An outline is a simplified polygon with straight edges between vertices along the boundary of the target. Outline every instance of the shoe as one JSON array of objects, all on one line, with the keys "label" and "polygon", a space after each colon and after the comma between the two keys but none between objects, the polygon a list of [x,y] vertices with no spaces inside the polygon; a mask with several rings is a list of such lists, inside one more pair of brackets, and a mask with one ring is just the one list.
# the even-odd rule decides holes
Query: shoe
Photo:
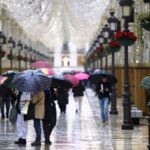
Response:
[{"label": "shoe", "polygon": [[18,141],[15,141],[15,144],[19,144],[21,145],[24,144],[22,145],[26,144],[26,139],[19,138]]},{"label": "shoe", "polygon": [[108,126],[109,124],[109,122],[107,120],[104,124],[106,125],[104,126]]},{"label": "shoe", "polygon": [[76,109],[76,113],[78,113],[78,109]]},{"label": "shoe", "polygon": [[49,140],[47,140],[46,139],[45,144],[50,145],[53,143]]},{"label": "shoe", "polygon": [[31,143],[31,146],[40,146],[41,145],[41,141],[36,141],[38,140],[34,141],[35,142]]}]

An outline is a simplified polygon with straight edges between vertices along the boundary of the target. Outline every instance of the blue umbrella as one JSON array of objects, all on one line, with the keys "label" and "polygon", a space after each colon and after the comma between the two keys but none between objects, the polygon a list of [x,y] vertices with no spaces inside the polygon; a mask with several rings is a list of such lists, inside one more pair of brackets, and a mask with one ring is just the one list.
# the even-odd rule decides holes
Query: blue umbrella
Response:
[{"label": "blue umbrella", "polygon": [[102,78],[104,77],[107,78],[109,83],[113,85],[117,83],[117,80],[115,76],[108,72],[99,70],[100,71],[96,71],[90,75],[89,79],[92,83],[97,84],[101,79]]},{"label": "blue umbrella", "polygon": [[51,79],[47,76],[43,74],[37,72],[33,70],[28,70],[23,72],[22,72],[15,75],[13,81],[12,79],[12,83],[14,83],[15,84],[17,89],[23,92],[37,93],[37,92],[45,90],[50,88]]}]

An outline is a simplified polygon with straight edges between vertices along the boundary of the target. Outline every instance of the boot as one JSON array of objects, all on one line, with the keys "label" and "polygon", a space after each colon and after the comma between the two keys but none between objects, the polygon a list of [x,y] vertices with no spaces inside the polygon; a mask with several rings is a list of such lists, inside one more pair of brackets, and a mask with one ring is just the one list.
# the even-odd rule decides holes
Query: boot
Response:
[{"label": "boot", "polygon": [[18,141],[15,141],[15,144],[19,144],[22,145],[26,144],[26,139],[19,138]]},{"label": "boot", "polygon": [[46,145],[51,145],[53,143],[48,139],[46,139],[45,142]]},{"label": "boot", "polygon": [[37,138],[36,139],[35,141],[30,144],[33,146],[37,146],[41,145],[41,140]]}]

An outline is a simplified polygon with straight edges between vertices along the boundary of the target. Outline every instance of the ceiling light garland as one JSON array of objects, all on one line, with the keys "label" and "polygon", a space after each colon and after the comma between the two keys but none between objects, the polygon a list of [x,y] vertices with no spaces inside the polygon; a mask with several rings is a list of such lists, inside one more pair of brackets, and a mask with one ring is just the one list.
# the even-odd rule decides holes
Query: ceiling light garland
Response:
[{"label": "ceiling light garland", "polygon": [[61,45],[66,41],[71,41],[79,48],[85,47],[85,45],[91,41],[93,36],[97,29],[99,24],[100,18],[102,14],[105,10],[109,4],[109,0],[81,0],[75,0],[77,1],[71,0],[20,0],[0,0],[0,2],[4,4],[8,9],[12,15],[21,26],[30,38],[34,40],[38,40],[42,42],[47,46],[51,48],[58,47],[56,46]]}]

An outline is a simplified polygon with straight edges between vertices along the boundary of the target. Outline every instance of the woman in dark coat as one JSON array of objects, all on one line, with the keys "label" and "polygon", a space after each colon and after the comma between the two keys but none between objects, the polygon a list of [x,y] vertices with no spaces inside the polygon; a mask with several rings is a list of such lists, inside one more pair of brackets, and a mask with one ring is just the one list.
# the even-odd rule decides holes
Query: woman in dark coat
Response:
[{"label": "woman in dark coat", "polygon": [[57,101],[58,99],[58,103],[61,113],[66,113],[66,106],[68,103],[68,98],[69,94],[68,93],[68,89],[63,87],[59,87],[57,90],[58,97]]},{"label": "woman in dark coat", "polygon": [[85,88],[82,83],[81,80],[78,85],[74,87],[73,88],[72,90],[76,105],[76,112],[77,114],[80,110],[81,111],[82,104],[82,100],[84,95]]},{"label": "woman in dark coat", "polygon": [[45,116],[42,122],[43,122],[43,128],[45,140],[45,144],[49,144],[49,146],[52,142],[50,140],[50,136],[52,131],[56,124],[56,108],[54,100],[56,100],[56,97],[55,92],[53,88],[49,89],[51,90],[46,90],[44,91],[45,95]]}]

